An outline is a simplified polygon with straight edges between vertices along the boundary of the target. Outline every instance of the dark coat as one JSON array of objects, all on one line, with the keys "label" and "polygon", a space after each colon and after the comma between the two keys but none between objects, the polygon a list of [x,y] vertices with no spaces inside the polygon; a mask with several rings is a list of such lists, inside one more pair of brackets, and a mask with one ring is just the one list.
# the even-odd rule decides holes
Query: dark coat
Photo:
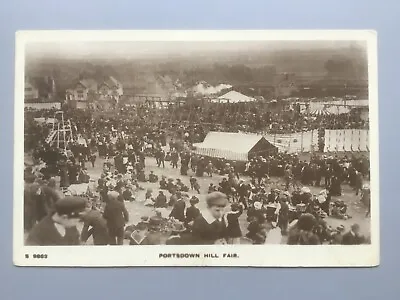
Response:
[{"label": "dark coat", "polygon": [[55,189],[49,186],[46,185],[41,187],[42,191],[43,198],[45,206],[47,213],[48,213],[52,212],[54,208],[54,204],[59,200],[60,200],[61,196],[59,195]]},{"label": "dark coat", "polygon": [[281,202],[281,207],[279,211],[279,222],[288,222],[289,220],[289,207],[287,203],[283,202],[282,204]]},{"label": "dark coat", "polygon": [[201,244],[205,245],[210,244],[214,244],[217,240],[227,238],[226,231],[226,225],[224,221],[219,221],[221,222],[215,221],[210,224],[205,220],[203,216],[199,216],[199,217],[195,219],[192,229],[193,238],[194,240],[194,244]]},{"label": "dark coat", "polygon": [[240,184],[237,189],[237,191],[240,197],[244,197],[248,195],[249,189],[249,187],[245,184]]},{"label": "dark coat", "polygon": [[267,202],[270,203],[277,202],[279,198],[279,195],[270,193],[269,195],[268,193]]},{"label": "dark coat", "polygon": [[174,205],[172,210],[170,214],[170,217],[172,217],[182,222],[186,221],[185,220],[185,211],[186,203],[183,201],[185,200],[179,199]]},{"label": "dark coat", "polygon": [[120,201],[116,200],[108,200],[105,207],[104,211],[103,216],[107,221],[107,225],[109,229],[117,229],[122,228],[126,225],[124,224],[129,221],[129,215],[124,203]]},{"label": "dark coat", "polygon": [[85,215],[84,221],[84,225],[81,234],[81,240],[86,242],[91,234],[93,237],[93,245],[107,245],[109,241],[109,237],[108,233],[107,222],[103,217],[100,212],[96,210],[92,210]]},{"label": "dark coat", "polygon": [[263,208],[259,210],[256,210],[254,207],[250,207],[247,212],[247,219],[250,223],[250,221],[255,219],[256,220],[260,223],[263,223],[266,219],[266,210]]},{"label": "dark coat", "polygon": [[167,207],[168,206],[167,203],[167,199],[165,195],[162,195],[160,193],[156,198],[154,207],[155,206],[157,208]]},{"label": "dark coat", "polygon": [[186,221],[185,219],[186,224],[187,224],[193,221],[198,217],[200,216],[200,211],[197,207],[193,206],[191,206],[186,209]]},{"label": "dark coat", "polygon": [[241,206],[239,210],[239,211],[234,212],[230,212],[226,215],[227,223],[227,237],[232,238],[237,238],[242,236],[242,232],[240,228],[239,222],[239,218],[243,212],[243,208]]},{"label": "dark coat", "polygon": [[33,227],[32,231],[31,231],[26,240],[26,245],[35,246],[46,246],[69,245],[79,245],[79,232],[76,227],[70,228],[66,228],[65,235],[64,237],[60,235],[55,226],[51,216],[46,216],[45,218]]}]

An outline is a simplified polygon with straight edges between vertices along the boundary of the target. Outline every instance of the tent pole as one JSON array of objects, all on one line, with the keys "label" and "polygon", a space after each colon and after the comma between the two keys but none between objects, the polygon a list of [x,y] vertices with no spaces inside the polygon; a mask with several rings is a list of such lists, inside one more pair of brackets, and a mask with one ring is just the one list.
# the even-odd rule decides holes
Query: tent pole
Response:
[{"label": "tent pole", "polygon": [[301,135],[301,153],[303,153],[303,130],[302,128]]}]

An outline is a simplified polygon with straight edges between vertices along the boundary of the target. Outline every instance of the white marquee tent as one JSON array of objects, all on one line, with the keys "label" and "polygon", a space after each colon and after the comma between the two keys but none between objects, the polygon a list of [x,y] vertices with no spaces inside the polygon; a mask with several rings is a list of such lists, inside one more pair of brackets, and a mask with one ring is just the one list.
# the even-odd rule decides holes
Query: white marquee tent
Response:
[{"label": "white marquee tent", "polygon": [[229,92],[221,96],[216,99],[210,100],[213,102],[227,103],[227,102],[231,103],[248,102],[252,102],[256,101],[256,99],[252,97],[247,96],[235,91],[229,91]]},{"label": "white marquee tent", "polygon": [[216,132],[209,132],[203,142],[194,144],[195,150],[193,151],[197,154],[210,157],[216,157],[223,158],[234,161],[248,161],[250,153],[259,153],[267,151],[274,151],[275,147],[270,143],[261,135],[240,133]]}]

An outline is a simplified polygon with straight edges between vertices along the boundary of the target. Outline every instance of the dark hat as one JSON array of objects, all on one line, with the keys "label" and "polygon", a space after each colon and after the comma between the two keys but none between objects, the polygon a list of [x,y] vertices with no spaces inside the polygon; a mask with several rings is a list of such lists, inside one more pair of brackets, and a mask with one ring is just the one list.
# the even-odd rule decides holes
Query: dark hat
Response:
[{"label": "dark hat", "polygon": [[197,197],[193,196],[192,196],[189,201],[191,204],[195,204],[199,203],[199,199]]},{"label": "dark hat", "polygon": [[208,206],[217,206],[224,207],[228,204],[228,200],[226,195],[224,193],[218,192],[213,192],[209,194],[208,194],[206,198],[206,202]]},{"label": "dark hat", "polygon": [[177,233],[186,231],[186,230],[185,226],[181,223],[174,223],[172,226],[172,232],[173,232]]},{"label": "dark hat", "polygon": [[160,227],[163,220],[161,217],[157,216],[154,216],[149,219],[149,227],[153,228],[157,228]]},{"label": "dark hat", "polygon": [[70,196],[65,197],[59,200],[55,203],[55,208],[56,212],[60,215],[67,215],[70,217],[75,217],[80,216],[81,213],[85,211],[87,203],[86,199],[82,197]]}]

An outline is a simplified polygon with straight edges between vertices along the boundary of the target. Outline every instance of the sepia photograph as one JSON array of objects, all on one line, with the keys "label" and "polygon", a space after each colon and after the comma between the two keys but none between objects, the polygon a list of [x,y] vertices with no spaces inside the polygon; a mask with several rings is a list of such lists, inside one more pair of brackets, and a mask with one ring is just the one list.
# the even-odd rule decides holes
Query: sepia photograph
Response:
[{"label": "sepia photograph", "polygon": [[282,266],[375,266],[379,264],[379,213],[377,51],[376,33],[369,31],[24,31],[16,33],[14,196],[14,263],[23,266]]}]

